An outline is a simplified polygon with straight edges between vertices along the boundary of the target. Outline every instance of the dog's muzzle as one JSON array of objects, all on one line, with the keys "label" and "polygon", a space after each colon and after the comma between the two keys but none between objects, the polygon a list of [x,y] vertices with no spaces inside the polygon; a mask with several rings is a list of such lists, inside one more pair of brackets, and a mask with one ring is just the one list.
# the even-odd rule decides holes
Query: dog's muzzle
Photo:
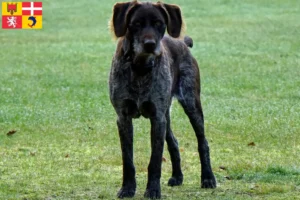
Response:
[{"label": "dog's muzzle", "polygon": [[150,53],[148,54],[153,53],[154,53],[154,52],[156,48],[156,41],[153,39],[145,39],[144,44],[143,42],[144,48],[145,53]]}]

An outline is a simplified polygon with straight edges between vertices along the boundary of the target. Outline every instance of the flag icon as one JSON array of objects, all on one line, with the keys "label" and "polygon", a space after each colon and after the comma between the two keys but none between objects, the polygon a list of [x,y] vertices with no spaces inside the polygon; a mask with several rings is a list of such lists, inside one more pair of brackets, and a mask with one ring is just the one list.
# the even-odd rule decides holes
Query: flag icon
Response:
[{"label": "flag icon", "polygon": [[42,2],[2,2],[2,28],[5,29],[41,29],[42,27]]}]

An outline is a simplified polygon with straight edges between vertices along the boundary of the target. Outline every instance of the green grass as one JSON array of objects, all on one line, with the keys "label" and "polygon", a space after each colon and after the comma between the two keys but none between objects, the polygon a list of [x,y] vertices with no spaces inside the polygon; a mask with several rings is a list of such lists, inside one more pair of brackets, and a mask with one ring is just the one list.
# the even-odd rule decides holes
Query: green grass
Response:
[{"label": "green grass", "polygon": [[[196,0],[175,0],[166,2],[180,4],[188,27],[186,33],[194,39],[193,55],[197,58],[201,69],[202,89],[202,99],[206,123],[206,134],[210,144],[212,165],[218,181],[218,188],[213,190],[200,189],[200,180],[199,161],[195,136],[186,116],[175,100],[172,107],[172,124],[173,130],[179,141],[182,158],[182,166],[185,177],[183,186],[172,188],[167,187],[167,181],[171,173],[171,165],[167,150],[165,150],[162,177],[162,197],[166,199],[299,199],[300,193],[300,25],[300,5],[298,0],[245,0],[241,1],[225,0],[202,1]],[[34,31],[24,30],[0,30],[0,199],[114,199],[121,184],[122,165],[119,141],[115,122],[116,115],[109,101],[107,83],[111,60],[115,46],[107,27],[114,1],[95,0],[85,1],[49,1],[43,1],[43,29]],[[145,119],[134,120],[135,130],[135,160],[138,184],[136,199],[142,199],[146,185],[148,161],[150,157],[149,124]],[[13,135],[7,137],[7,132],[14,129],[18,131]],[[254,146],[247,145],[254,141]]]}]

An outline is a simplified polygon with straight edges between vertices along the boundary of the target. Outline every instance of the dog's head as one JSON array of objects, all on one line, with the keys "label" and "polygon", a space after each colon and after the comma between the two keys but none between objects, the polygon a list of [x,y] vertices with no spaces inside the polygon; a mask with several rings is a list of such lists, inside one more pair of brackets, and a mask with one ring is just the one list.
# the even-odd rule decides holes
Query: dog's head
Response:
[{"label": "dog's head", "polygon": [[166,4],[159,2],[156,3],[142,2],[135,1],[120,3],[115,3],[113,10],[113,15],[111,21],[111,28],[117,38],[125,36],[128,40],[125,45],[125,52],[131,48],[136,56],[144,55],[153,55],[157,56],[161,54],[161,50],[160,41],[163,37],[166,30],[170,36],[176,38],[180,36],[181,31],[183,24],[180,8],[175,5]]}]

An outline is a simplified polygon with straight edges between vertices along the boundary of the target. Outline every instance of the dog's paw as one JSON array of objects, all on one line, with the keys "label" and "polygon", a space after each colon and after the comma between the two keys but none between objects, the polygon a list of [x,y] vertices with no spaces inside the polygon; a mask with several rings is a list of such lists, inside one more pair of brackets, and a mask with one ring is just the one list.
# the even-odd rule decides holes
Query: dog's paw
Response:
[{"label": "dog's paw", "polygon": [[154,199],[160,199],[161,197],[161,192],[159,188],[150,188],[152,189],[147,189],[144,195],[145,198]]},{"label": "dog's paw", "polygon": [[207,178],[201,179],[201,188],[216,188],[217,183],[215,178],[213,175],[211,178]]},{"label": "dog's paw", "polygon": [[117,195],[119,199],[120,198],[130,198],[134,196],[135,194],[135,190],[134,188],[122,187],[119,191]]},{"label": "dog's paw", "polygon": [[180,177],[171,177],[168,182],[168,186],[172,186],[170,187],[182,185],[183,180],[183,176],[178,176]]}]

